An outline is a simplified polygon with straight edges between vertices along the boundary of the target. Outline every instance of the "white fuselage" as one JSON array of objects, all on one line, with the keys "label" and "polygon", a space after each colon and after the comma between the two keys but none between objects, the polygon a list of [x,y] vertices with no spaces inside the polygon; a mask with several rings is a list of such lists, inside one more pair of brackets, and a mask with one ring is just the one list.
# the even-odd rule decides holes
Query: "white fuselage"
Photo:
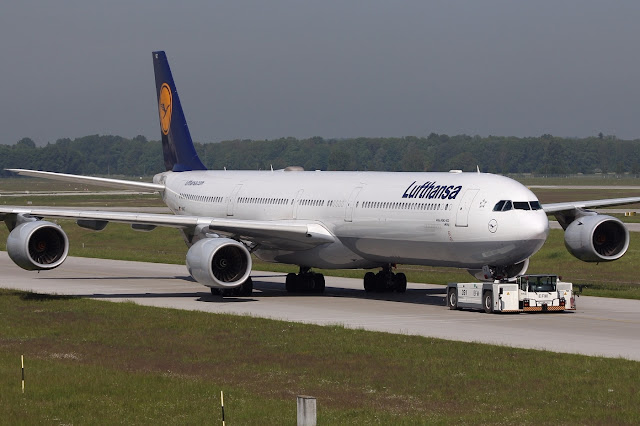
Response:
[{"label": "white fuselage", "polygon": [[268,221],[301,221],[320,224],[336,237],[336,242],[302,250],[282,250],[259,245],[253,252],[263,260],[324,268],[369,268],[391,263],[478,268],[487,265],[511,265],[527,259],[542,246],[548,235],[548,220],[543,210],[511,209],[507,211],[494,211],[494,207],[501,200],[539,205],[536,196],[528,189],[510,178],[484,173],[317,172],[279,171],[212,171],[166,172],[158,175],[154,181],[165,183],[164,201],[174,213],[220,218]]}]

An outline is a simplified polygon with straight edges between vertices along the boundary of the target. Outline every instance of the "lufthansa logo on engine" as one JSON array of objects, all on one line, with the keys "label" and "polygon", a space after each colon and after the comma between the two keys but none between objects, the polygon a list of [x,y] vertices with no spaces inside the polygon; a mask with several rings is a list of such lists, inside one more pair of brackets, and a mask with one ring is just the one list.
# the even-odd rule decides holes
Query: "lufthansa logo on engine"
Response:
[{"label": "lufthansa logo on engine", "polygon": [[169,132],[170,127],[172,112],[172,95],[170,87],[167,83],[163,83],[160,90],[159,101],[159,113],[160,121],[162,132],[166,136]]}]

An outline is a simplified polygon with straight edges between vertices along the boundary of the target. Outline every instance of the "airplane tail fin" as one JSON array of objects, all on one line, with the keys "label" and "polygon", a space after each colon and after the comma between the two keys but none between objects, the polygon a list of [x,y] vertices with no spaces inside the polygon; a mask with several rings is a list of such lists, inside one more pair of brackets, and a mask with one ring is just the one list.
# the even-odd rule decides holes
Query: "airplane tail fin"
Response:
[{"label": "airplane tail fin", "polygon": [[166,55],[164,51],[155,51],[153,57],[154,69],[162,140],[163,152],[166,170],[176,171],[207,170],[196,153],[182,108]]}]

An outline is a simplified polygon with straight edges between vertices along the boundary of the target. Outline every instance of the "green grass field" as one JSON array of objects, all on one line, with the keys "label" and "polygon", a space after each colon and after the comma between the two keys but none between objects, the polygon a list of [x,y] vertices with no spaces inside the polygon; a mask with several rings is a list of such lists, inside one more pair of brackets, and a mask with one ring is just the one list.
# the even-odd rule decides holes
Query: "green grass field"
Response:
[{"label": "green grass field", "polygon": [[[640,368],[637,362],[447,341],[437,339],[345,329],[340,326],[315,326],[246,317],[155,308],[134,305],[0,290],[0,414],[3,424],[51,423],[56,424],[208,424],[220,422],[219,391],[225,391],[226,424],[294,424],[296,395],[305,394],[318,398],[318,424],[505,424],[637,424],[640,420]],[[26,393],[20,391],[20,354],[26,355]]]},{"label": "green grass field", "polygon": [[[7,193],[24,192],[28,191],[32,193],[40,191],[54,192],[63,191],[106,191],[105,187],[65,182],[47,179],[27,177],[16,177],[0,178],[0,195]],[[98,176],[116,179],[150,182],[152,181],[152,176],[142,177],[144,178],[115,175],[109,176]]]},{"label": "green grass field", "polygon": [[[317,396],[319,424],[640,424],[640,370],[638,362],[510,348],[347,329],[340,326],[323,327],[237,316],[171,310],[66,297],[38,295],[0,289],[0,418],[2,424],[176,424],[207,424],[220,422],[219,394],[224,391],[227,424],[294,424],[297,394]],[[633,233],[629,252],[619,261],[606,264],[587,264],[574,259],[564,248],[562,231],[552,231],[546,246],[532,258],[529,272],[554,272],[575,283],[588,284],[583,294],[618,297],[640,298],[640,281],[635,272],[640,256],[640,235]],[[183,264],[187,248],[176,230],[168,229],[137,233],[125,225],[111,224],[101,233],[78,228],[72,221],[60,221],[69,235],[72,255]],[[155,196],[66,196],[48,200],[26,196],[9,202],[86,206],[163,205]],[[454,269],[401,266],[410,281],[436,283],[472,280],[466,272]],[[256,262],[255,270],[295,271],[296,267]],[[26,355],[26,393],[20,392],[20,354]],[[361,279],[365,271],[322,271]],[[8,231],[0,227],[0,249],[4,249]],[[0,197],[2,204],[10,197]]]},{"label": "green grass field", "polygon": [[555,176],[547,177],[542,175],[518,174],[508,176],[526,185],[543,185],[598,186],[640,186],[640,177],[632,175],[585,175]]}]

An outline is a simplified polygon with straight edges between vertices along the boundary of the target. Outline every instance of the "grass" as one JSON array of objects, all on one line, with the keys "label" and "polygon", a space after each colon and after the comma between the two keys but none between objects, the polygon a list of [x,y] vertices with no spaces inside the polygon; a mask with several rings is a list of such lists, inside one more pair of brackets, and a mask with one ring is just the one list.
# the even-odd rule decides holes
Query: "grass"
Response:
[{"label": "grass", "polygon": [[598,186],[636,186],[640,185],[640,177],[637,175],[572,175],[564,177],[560,176],[549,177],[538,175],[536,176],[528,174],[516,174],[507,176],[518,181],[525,185],[545,185]]},{"label": "grass", "polygon": [[4,205],[19,206],[28,206],[33,207],[38,206],[61,207],[93,207],[97,208],[104,207],[166,207],[158,195],[150,194],[128,195],[130,194],[97,194],[93,193],[89,195],[56,195],[24,196],[0,197],[0,204]]},{"label": "grass", "polygon": [[556,273],[562,276],[566,281],[588,286],[583,290],[583,295],[606,297],[614,297],[634,299],[640,299],[640,278],[637,267],[640,262],[640,233],[630,232],[631,241],[627,254],[617,261],[605,263],[586,263],[575,258],[564,248],[564,235],[562,230],[552,230],[546,243],[541,250],[530,259],[529,273]]},{"label": "grass", "polygon": [[[47,191],[47,192],[70,191],[106,191],[105,187],[92,185],[88,185],[80,183],[70,183],[48,179],[25,177],[16,177],[0,178],[0,194],[5,193]],[[153,177],[136,177],[118,176],[114,175],[108,176],[99,176],[116,179],[147,182],[151,182]]]},{"label": "grass", "polygon": [[[640,190],[601,189],[545,189],[532,189],[542,204],[551,203],[573,201],[595,200],[599,199],[616,198],[635,197],[640,196]],[[634,210],[638,208],[638,204],[615,207],[613,208]]]},{"label": "grass", "polygon": [[[228,424],[291,424],[295,422],[295,395],[308,394],[318,398],[319,424],[547,423],[580,424],[632,424],[640,422],[640,370],[637,362],[502,347],[348,329],[338,326],[317,326],[246,317],[155,308],[134,305],[0,290],[0,415],[4,424],[59,423],[121,423],[200,424],[216,422],[220,415],[219,390],[224,390]],[[26,394],[20,392],[20,354],[26,359]]]},{"label": "grass", "polygon": [[640,215],[635,214],[632,216],[625,216],[624,214],[618,213],[613,213],[615,214],[610,214],[610,215],[619,219],[623,222],[626,223],[640,223]]},{"label": "grass", "polygon": [[[323,327],[236,316],[191,312],[0,290],[0,417],[5,424],[69,423],[199,424],[212,423],[220,420],[219,391],[225,390],[226,424],[294,424],[296,394],[311,394],[318,398],[318,424],[422,424],[445,423],[480,424],[492,423],[639,424],[640,372],[637,362],[500,347],[346,329],[339,326]],[[111,224],[102,232],[87,231],[68,221],[60,221],[71,238],[71,255],[183,264],[187,248],[176,230],[159,228],[149,233],[133,232],[127,225]],[[640,280],[634,275],[640,248],[639,234],[633,232],[630,250],[622,260],[607,264],[586,264],[571,257],[562,244],[562,231],[553,231],[545,247],[531,259],[530,272],[558,272],[568,280],[589,285],[583,294],[640,298]],[[402,266],[410,281],[440,283],[471,280],[466,272],[454,269]],[[20,394],[20,355],[25,354],[27,391]],[[294,271],[295,267],[256,262],[255,269]],[[117,200],[97,199],[110,205],[131,205],[126,195]],[[364,271],[325,271],[360,278]],[[7,233],[4,227],[0,230],[0,249],[4,249]],[[85,203],[88,196],[80,196],[69,203]],[[139,202],[160,205],[154,197]]]}]

